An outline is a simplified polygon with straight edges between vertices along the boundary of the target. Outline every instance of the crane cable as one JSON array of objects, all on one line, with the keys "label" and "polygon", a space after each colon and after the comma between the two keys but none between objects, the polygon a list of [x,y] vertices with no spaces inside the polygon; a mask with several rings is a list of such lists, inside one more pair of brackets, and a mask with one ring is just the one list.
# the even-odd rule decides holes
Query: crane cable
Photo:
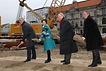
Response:
[{"label": "crane cable", "polygon": [[48,0],[46,0],[43,6],[43,8],[46,4]]}]

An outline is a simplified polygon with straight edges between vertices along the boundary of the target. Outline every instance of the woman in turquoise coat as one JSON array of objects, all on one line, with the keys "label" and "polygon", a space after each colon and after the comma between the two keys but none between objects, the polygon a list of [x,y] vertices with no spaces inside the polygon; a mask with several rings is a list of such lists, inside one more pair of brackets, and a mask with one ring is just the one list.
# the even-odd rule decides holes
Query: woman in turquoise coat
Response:
[{"label": "woman in turquoise coat", "polygon": [[51,61],[51,57],[50,50],[54,49],[56,46],[56,45],[52,37],[52,35],[50,31],[50,29],[47,23],[47,21],[48,20],[44,19],[41,21],[43,25],[42,30],[42,35],[41,33],[39,41],[41,41],[42,38],[44,41],[44,51],[47,51],[47,60],[45,60],[45,63],[47,63]]}]

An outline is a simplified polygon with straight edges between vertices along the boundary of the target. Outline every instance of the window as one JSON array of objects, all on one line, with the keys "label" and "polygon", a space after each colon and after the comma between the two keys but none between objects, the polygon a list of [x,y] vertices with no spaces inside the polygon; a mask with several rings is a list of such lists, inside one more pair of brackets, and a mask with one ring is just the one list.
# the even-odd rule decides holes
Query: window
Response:
[{"label": "window", "polygon": [[97,16],[97,10],[94,11],[94,16]]},{"label": "window", "polygon": [[103,8],[102,10],[102,14],[105,15],[106,13],[106,8]]},{"label": "window", "polygon": [[106,2],[106,0],[102,0],[102,2]]},{"label": "window", "polygon": [[80,26],[83,26],[83,22],[81,20],[80,22]]},{"label": "window", "polygon": [[30,23],[37,23],[37,21],[30,21]]},{"label": "window", "polygon": [[102,33],[106,33],[106,28],[103,28],[102,31]]},{"label": "window", "polygon": [[82,18],[82,13],[80,13],[80,18]]},{"label": "window", "polygon": [[75,28],[78,29],[79,28],[78,24],[75,24]]},{"label": "window", "polygon": [[71,23],[73,24],[71,24],[74,29],[75,27],[75,25],[73,21]]},{"label": "window", "polygon": [[102,20],[102,24],[106,24],[106,19],[105,16]]},{"label": "window", "polygon": [[73,20],[74,17],[74,16],[75,15],[71,14]]},{"label": "window", "polygon": [[83,30],[80,30],[80,33],[83,34]]},{"label": "window", "polygon": [[98,21],[99,20],[95,19],[95,22],[98,23]]}]

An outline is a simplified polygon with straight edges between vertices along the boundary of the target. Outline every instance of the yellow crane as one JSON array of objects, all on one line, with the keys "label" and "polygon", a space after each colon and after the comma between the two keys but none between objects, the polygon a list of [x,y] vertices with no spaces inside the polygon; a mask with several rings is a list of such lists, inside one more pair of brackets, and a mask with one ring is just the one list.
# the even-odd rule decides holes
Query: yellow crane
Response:
[{"label": "yellow crane", "polygon": [[[50,28],[53,28],[54,23],[56,22],[57,16],[58,13],[61,12],[61,10],[60,11],[54,11],[54,8],[56,8],[56,7],[61,7],[61,6],[64,6],[66,0],[52,0],[51,6],[50,4],[49,11],[48,11],[48,14],[46,19],[47,19],[47,21]],[[21,27],[18,25],[19,27],[16,26],[16,24],[11,24],[11,29],[10,30],[9,36],[16,35],[16,34],[22,34]],[[26,7],[28,10],[31,11],[33,14],[36,15],[40,20],[44,19],[37,13],[32,9],[25,2],[26,0],[19,0],[19,4],[21,7]],[[39,24],[31,24],[32,27],[32,26],[35,32],[38,33],[38,35],[42,32],[42,25],[40,23]],[[55,31],[54,30],[52,30],[53,31],[53,35],[57,34],[58,32],[55,28]],[[56,31],[56,32],[55,32]]]}]

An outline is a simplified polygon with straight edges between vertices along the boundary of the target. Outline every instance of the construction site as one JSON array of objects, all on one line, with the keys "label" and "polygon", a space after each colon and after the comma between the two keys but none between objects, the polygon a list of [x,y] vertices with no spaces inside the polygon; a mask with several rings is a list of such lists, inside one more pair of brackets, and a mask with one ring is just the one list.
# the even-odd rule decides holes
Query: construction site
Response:
[{"label": "construction site", "polygon": [[[38,42],[35,46],[37,56],[36,60],[32,60],[29,62],[25,63],[23,62],[26,58],[26,46],[28,41],[27,40],[23,43],[25,44],[20,45],[21,39],[22,41],[23,34],[21,25],[17,24],[16,22],[12,24],[2,24],[2,16],[0,16],[0,71],[106,71],[106,45],[105,47],[106,41],[106,0],[87,0],[79,2],[78,2],[75,0],[73,0],[72,4],[65,5],[66,0],[52,0],[52,1],[49,7],[44,7],[36,9],[32,9],[26,2],[26,0],[19,0],[19,7],[17,15],[16,21],[20,18],[22,17],[23,12],[23,8],[29,9],[28,10],[26,13],[26,22],[28,22],[32,27],[37,36],[38,39],[42,32],[42,27],[41,20],[46,19],[47,19],[47,22],[50,28],[50,30],[52,34],[56,44],[56,48],[51,51],[52,59],[53,60],[49,63],[45,64],[44,62],[46,59],[46,52],[44,52],[43,47],[44,47],[43,42],[44,41]],[[77,39],[82,38],[83,30],[83,22],[82,12],[85,11],[85,10],[90,12],[90,15],[95,19],[98,24],[99,22],[98,26],[100,33],[101,33],[104,44],[100,50],[101,60],[102,58],[102,64],[97,66],[98,67],[90,68],[88,66],[92,61],[92,55],[90,51],[89,52],[85,50],[86,42],[81,39],[79,42],[77,41],[78,52],[72,54],[71,63],[68,65],[63,65],[60,61],[64,58],[61,54],[60,56],[60,49],[59,51],[60,46],[58,37],[57,37],[59,34],[59,27],[57,17],[58,14],[62,12],[65,16],[67,20],[71,23],[72,23],[74,30],[77,35],[79,35]],[[48,0],[46,0],[44,5],[45,5]]]}]

